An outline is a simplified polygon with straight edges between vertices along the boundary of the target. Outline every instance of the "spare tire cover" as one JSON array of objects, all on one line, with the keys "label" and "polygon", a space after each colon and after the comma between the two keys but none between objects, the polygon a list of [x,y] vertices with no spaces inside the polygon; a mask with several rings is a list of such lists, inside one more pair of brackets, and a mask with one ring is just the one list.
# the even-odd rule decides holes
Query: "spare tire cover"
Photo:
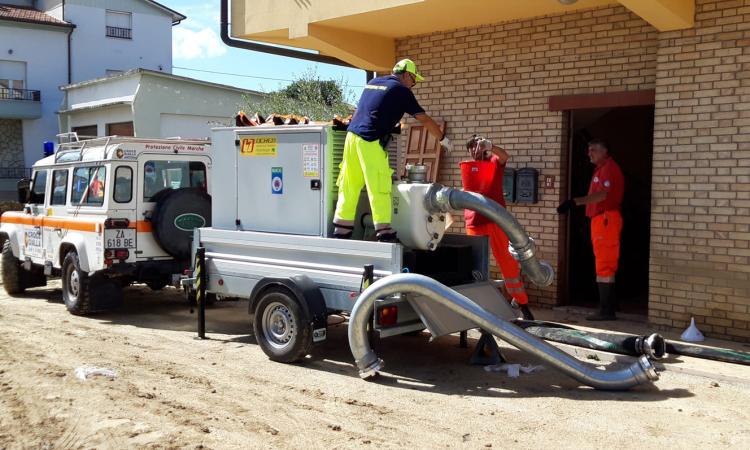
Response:
[{"label": "spare tire cover", "polygon": [[188,259],[190,255],[190,245],[194,228],[206,227],[211,226],[211,197],[200,189],[192,188],[181,188],[167,193],[158,199],[155,210],[152,216],[152,223],[155,237],[160,246],[169,254],[178,259]]}]

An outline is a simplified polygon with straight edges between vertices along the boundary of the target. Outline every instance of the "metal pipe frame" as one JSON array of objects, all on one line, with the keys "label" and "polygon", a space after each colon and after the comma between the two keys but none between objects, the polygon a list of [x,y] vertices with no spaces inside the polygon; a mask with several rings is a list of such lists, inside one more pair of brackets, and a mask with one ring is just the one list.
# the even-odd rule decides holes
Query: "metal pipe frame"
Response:
[{"label": "metal pipe frame", "polygon": [[614,371],[600,370],[575,358],[541,339],[526,332],[519,327],[490,313],[471,300],[446,286],[426,276],[417,274],[396,274],[377,281],[364,291],[357,300],[352,311],[348,331],[349,344],[361,377],[366,378],[372,377],[381,371],[384,365],[382,360],[376,355],[369,344],[367,326],[376,299],[397,293],[412,293],[423,296],[474,322],[478,326],[516,347],[531,354],[580,382],[597,389],[608,390],[623,390],[658,379],[658,375],[654,367],[646,356],[641,356],[637,361],[627,368]]},{"label": "metal pipe frame", "polygon": [[439,184],[433,184],[428,191],[425,200],[428,211],[433,212],[441,212],[460,211],[468,209],[478,212],[494,222],[503,230],[508,237],[510,242],[509,249],[514,258],[518,260],[524,272],[534,284],[542,287],[550,285],[554,279],[554,269],[547,263],[536,258],[534,241],[529,236],[521,224],[503,207],[496,202],[480,194],[443,186]]}]

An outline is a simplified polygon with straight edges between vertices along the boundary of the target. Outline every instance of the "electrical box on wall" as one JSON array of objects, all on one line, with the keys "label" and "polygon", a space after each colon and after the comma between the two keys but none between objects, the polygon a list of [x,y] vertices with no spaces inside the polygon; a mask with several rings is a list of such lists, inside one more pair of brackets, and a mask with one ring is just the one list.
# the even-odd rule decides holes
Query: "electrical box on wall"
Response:
[{"label": "electrical box on wall", "polygon": [[516,170],[512,168],[507,167],[504,169],[503,184],[503,193],[506,204],[515,203],[516,178]]},{"label": "electrical box on wall", "polygon": [[516,173],[516,188],[515,197],[516,203],[538,203],[538,179],[539,173],[537,169],[531,168],[521,168]]}]

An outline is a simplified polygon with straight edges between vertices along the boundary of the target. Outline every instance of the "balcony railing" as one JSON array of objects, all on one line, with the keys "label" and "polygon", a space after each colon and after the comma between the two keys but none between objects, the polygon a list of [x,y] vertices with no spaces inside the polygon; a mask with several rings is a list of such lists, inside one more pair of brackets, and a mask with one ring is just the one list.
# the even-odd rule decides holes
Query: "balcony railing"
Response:
[{"label": "balcony railing", "polygon": [[30,178],[32,170],[31,168],[17,167],[0,167],[0,179],[15,179]]},{"label": "balcony railing", "polygon": [[132,28],[122,28],[118,27],[106,26],[106,36],[109,37],[124,39],[132,39]]},{"label": "balcony railing", "polygon": [[0,100],[19,100],[39,102],[41,97],[40,91],[36,90],[29,90],[10,88],[6,88],[0,87]]}]

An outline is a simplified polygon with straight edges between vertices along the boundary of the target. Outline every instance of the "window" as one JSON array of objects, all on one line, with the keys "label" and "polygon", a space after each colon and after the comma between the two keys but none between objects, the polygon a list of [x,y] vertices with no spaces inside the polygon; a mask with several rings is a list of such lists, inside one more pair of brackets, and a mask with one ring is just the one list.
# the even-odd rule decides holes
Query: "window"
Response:
[{"label": "window", "polygon": [[106,176],[106,167],[81,167],[75,169],[73,179],[71,197],[71,203],[75,205],[81,205],[98,206],[103,204],[104,200]]},{"label": "window", "polygon": [[133,122],[122,122],[120,123],[111,123],[106,125],[107,136],[115,136],[113,135],[122,136],[134,136]]},{"label": "window", "polygon": [[144,201],[151,201],[155,194],[165,189],[176,189],[190,187],[206,190],[206,170],[205,166],[202,162],[190,161],[147,161],[144,165]]},{"label": "window", "polygon": [[125,72],[121,70],[111,69],[105,69],[105,75],[108,77],[110,77],[118,75],[123,73]]},{"label": "window", "polygon": [[29,203],[38,204],[44,204],[45,200],[46,182],[47,177],[47,173],[46,169],[41,171],[38,171],[34,174],[33,181]]},{"label": "window", "polygon": [[25,100],[25,95],[26,63],[17,61],[0,60],[0,99],[10,99]]},{"label": "window", "polygon": [[106,13],[106,36],[121,39],[132,39],[132,14],[128,12],[123,12],[107,10]]},{"label": "window", "polygon": [[115,174],[114,200],[119,203],[127,203],[131,201],[132,197],[133,176],[133,172],[131,168],[126,166],[121,166],[116,169]]},{"label": "window", "polygon": [[71,127],[71,131],[77,133],[78,137],[80,138],[84,137],[85,138],[95,137],[99,135],[98,134],[97,125],[88,125],[84,126]]},{"label": "window", "polygon": [[68,170],[64,169],[65,170],[57,170],[53,171],[52,194],[51,205],[66,205],[67,192]]}]

